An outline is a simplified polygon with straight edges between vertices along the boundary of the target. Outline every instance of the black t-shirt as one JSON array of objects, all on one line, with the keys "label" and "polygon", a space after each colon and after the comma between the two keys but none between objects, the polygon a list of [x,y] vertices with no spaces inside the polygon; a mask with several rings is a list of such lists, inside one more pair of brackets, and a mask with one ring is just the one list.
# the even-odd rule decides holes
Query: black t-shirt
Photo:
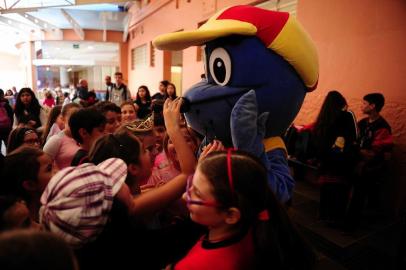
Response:
[{"label": "black t-shirt", "polygon": [[159,100],[164,100],[166,99],[166,95],[159,92],[157,93],[152,96],[152,100],[156,99]]},{"label": "black t-shirt", "polygon": [[147,101],[146,103],[142,103],[140,100],[136,100],[135,103],[139,108],[137,112],[137,114],[138,118],[143,119],[147,117],[147,116],[151,114],[152,110],[151,109],[151,101]]}]

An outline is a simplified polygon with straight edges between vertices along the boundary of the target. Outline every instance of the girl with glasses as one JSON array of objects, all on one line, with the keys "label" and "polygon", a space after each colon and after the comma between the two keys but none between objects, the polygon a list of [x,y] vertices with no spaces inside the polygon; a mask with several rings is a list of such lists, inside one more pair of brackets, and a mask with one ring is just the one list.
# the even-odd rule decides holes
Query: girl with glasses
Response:
[{"label": "girl with glasses", "polygon": [[22,128],[17,128],[12,131],[9,136],[8,140],[7,153],[9,153],[21,146],[23,145],[27,146],[31,146],[36,148],[40,148],[41,142],[38,134],[35,129],[27,127],[20,127]]},{"label": "girl with glasses", "polygon": [[[187,190],[183,196],[186,201],[192,221],[207,227],[208,231],[195,245],[184,258],[174,265],[174,269],[300,269],[309,269],[313,266],[314,255],[298,234],[283,208],[278,202],[267,183],[267,171],[256,158],[242,151],[229,150],[225,151],[219,151],[208,154],[205,158],[200,160],[194,176],[188,179]],[[203,151],[204,155],[219,146],[214,144],[209,146]]]}]

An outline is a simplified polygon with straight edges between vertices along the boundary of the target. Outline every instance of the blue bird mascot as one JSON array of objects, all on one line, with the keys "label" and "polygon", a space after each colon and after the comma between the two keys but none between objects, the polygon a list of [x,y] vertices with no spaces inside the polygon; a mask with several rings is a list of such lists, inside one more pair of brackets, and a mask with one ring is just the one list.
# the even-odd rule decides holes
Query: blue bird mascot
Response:
[{"label": "blue bird mascot", "polygon": [[188,124],[195,130],[205,136],[206,141],[217,139],[227,146],[247,151],[259,157],[268,170],[268,183],[281,203],[285,203],[291,199],[294,183],[289,171],[286,149],[281,137],[292,122],[300,109],[307,92],[316,88],[318,80],[318,57],[314,43],[295,18],[288,13],[266,10],[250,6],[235,6],[222,10],[213,16],[197,30],[171,33],[159,36],[153,41],[156,48],[164,50],[181,50],[191,46],[204,45],[206,80],[198,83],[187,90],[184,97],[189,107],[185,114]]}]

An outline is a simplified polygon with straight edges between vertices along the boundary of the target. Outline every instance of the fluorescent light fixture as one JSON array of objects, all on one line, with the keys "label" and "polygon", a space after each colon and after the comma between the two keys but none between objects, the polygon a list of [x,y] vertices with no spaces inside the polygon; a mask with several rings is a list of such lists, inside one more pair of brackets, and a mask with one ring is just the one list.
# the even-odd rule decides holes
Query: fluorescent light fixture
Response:
[{"label": "fluorescent light fixture", "polygon": [[182,67],[178,66],[171,66],[171,72],[174,73],[181,73],[182,71]]}]

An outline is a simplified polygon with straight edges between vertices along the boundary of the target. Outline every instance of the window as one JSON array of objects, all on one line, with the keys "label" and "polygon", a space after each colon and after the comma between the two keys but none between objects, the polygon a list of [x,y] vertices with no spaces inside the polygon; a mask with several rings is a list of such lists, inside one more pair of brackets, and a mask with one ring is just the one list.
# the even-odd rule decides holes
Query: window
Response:
[{"label": "window", "polygon": [[135,49],[131,49],[131,70],[134,70],[135,66]]},{"label": "window", "polygon": [[139,46],[131,50],[131,69],[133,70],[141,67],[145,67],[147,64],[147,45],[145,44],[140,46]]},{"label": "window", "polygon": [[154,67],[155,65],[155,49],[151,41],[150,44],[150,64],[149,62],[150,67]]}]

